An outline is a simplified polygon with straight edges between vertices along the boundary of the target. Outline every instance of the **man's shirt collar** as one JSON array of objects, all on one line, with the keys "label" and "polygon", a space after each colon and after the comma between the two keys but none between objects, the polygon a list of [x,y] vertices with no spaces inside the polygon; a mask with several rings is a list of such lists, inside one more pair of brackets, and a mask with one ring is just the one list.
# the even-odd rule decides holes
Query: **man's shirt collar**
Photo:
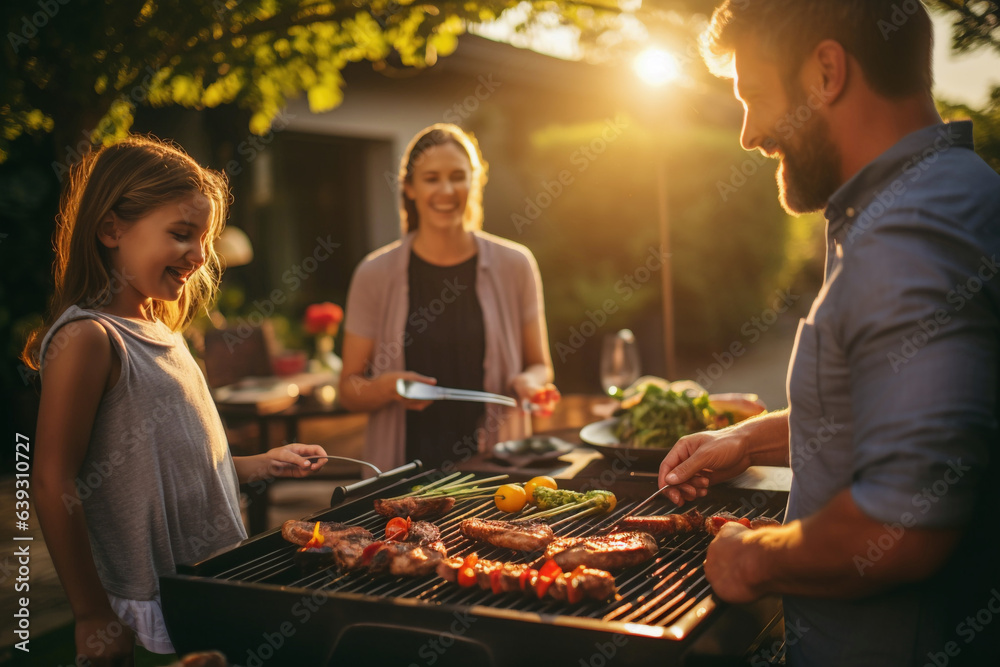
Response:
[{"label": "man's shirt collar", "polygon": [[935,124],[909,134],[859,171],[832,195],[824,212],[828,225],[828,233],[832,236],[838,234],[843,226],[852,223],[861,211],[871,204],[879,192],[891,188],[894,180],[901,177],[902,173],[925,159],[935,159],[939,153],[956,146],[973,150],[972,121]]}]

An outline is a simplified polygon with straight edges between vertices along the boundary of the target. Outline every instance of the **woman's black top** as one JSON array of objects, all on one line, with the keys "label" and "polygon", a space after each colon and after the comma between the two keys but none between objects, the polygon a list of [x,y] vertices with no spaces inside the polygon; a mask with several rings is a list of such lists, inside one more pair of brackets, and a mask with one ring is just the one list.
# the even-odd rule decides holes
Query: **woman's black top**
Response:
[{"label": "woman's black top", "polygon": [[[409,263],[409,305],[405,340],[405,369],[436,378],[439,386],[483,391],[484,378],[485,334],[482,309],[476,291],[477,255],[457,265],[444,267],[431,264],[411,252]],[[421,411],[406,410],[406,460],[418,458],[428,467],[439,467],[443,462],[463,460],[477,447],[475,433],[484,414],[484,404],[458,401],[437,401]]]}]

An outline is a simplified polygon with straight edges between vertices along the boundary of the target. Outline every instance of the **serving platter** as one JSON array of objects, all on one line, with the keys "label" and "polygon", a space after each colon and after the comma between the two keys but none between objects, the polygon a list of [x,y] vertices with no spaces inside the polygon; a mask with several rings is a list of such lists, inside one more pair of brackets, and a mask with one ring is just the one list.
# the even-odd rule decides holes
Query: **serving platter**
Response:
[{"label": "serving platter", "polygon": [[583,443],[596,449],[608,458],[623,458],[637,469],[657,469],[670,448],[641,448],[629,447],[619,442],[614,430],[621,418],[611,418],[589,424],[581,429],[580,438]]}]

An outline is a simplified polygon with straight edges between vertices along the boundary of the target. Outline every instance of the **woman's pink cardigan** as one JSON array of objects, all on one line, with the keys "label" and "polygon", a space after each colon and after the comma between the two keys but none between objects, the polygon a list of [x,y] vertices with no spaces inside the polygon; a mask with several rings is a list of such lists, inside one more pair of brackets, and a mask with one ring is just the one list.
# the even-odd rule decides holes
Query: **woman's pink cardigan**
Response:
[{"label": "woman's pink cardigan", "polygon": [[[478,246],[477,291],[483,314],[485,334],[484,390],[513,396],[511,382],[524,368],[523,342],[525,325],[541,320],[544,324],[544,309],[540,276],[534,256],[522,245],[477,230],[474,234]],[[402,239],[370,253],[355,270],[348,295],[345,323],[346,332],[374,341],[369,373],[374,378],[384,373],[405,370],[406,322],[409,315],[408,265],[414,234],[410,233]],[[405,410],[398,401],[370,414],[366,437],[365,459],[385,470],[405,462]],[[477,442],[458,443],[448,452],[442,469],[450,468],[447,462],[460,463],[498,442],[530,436],[530,420],[518,409],[488,404]],[[442,285],[443,291],[460,290],[462,285]]]}]

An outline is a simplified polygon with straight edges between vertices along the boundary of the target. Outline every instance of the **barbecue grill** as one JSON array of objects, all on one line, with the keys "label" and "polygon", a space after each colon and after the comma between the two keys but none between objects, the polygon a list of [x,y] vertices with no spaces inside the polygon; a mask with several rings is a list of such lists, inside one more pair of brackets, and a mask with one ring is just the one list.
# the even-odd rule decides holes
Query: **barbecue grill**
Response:
[{"label": "barbecue grill", "polygon": [[[517,659],[521,665],[734,665],[767,664],[782,642],[780,601],[769,598],[750,605],[728,605],[714,599],[701,567],[710,538],[702,532],[661,538],[655,560],[615,573],[619,599],[572,604],[515,593],[499,594],[446,582],[434,574],[417,578],[377,576],[364,572],[341,573],[336,568],[304,573],[292,559],[296,549],[274,529],[199,563],[181,567],[178,574],[161,578],[162,605],[170,635],[179,653],[220,649],[232,664],[254,667],[277,665],[319,666],[334,665],[506,665]],[[466,539],[458,530],[462,518],[506,519],[490,499],[460,500],[452,511],[436,520],[450,556],[478,553],[481,558],[522,562],[534,562],[540,554],[521,554]],[[388,481],[379,491],[304,518],[309,521],[336,521],[365,527],[380,539],[387,520],[373,511],[373,499],[397,496],[414,484],[427,483],[443,476],[433,471]],[[738,516],[782,518],[788,493],[770,491],[763,493],[721,486],[692,506],[707,515],[726,510]],[[552,524],[557,536],[583,536],[611,527],[651,492],[651,485],[626,482],[612,488],[620,500],[612,514]],[[664,514],[677,509],[665,498],[646,505],[640,514]]]}]

